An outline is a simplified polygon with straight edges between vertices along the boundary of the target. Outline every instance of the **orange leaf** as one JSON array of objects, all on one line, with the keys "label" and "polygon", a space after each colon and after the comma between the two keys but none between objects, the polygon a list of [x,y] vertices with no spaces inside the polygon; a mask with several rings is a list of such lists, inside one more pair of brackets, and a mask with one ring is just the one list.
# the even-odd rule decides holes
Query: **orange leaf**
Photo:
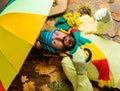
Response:
[{"label": "orange leaf", "polygon": [[24,91],[35,91],[35,89],[34,82],[30,81],[31,82],[24,82],[26,83],[22,86],[24,87],[23,90]]},{"label": "orange leaf", "polygon": [[72,4],[73,4],[78,0],[68,0],[68,8],[72,6]]},{"label": "orange leaf", "polygon": [[99,8],[107,8],[110,12],[110,8],[108,3],[100,3],[99,6]]},{"label": "orange leaf", "polygon": [[56,82],[57,82],[60,75],[60,72],[55,72],[50,74],[49,74],[51,81]]},{"label": "orange leaf", "polygon": [[116,21],[120,21],[120,12],[114,12],[111,14],[115,17],[114,18]]},{"label": "orange leaf", "polygon": [[38,91],[51,91],[51,90],[48,85],[49,84],[46,84],[39,87],[40,90]]},{"label": "orange leaf", "polygon": [[120,36],[120,30],[118,30],[117,35]]}]

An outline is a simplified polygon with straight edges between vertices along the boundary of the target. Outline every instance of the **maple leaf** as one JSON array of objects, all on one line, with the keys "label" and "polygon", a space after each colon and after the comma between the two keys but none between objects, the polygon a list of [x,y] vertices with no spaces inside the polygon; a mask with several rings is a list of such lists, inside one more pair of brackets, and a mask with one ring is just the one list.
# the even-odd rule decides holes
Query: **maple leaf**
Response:
[{"label": "maple leaf", "polygon": [[48,19],[46,22],[44,27],[46,27],[44,28],[50,31],[53,31],[55,28],[55,20],[51,19]]},{"label": "maple leaf", "polygon": [[110,4],[115,2],[115,0],[107,0],[108,4],[109,2]]},{"label": "maple leaf", "polygon": [[99,8],[107,8],[110,12],[110,7],[108,3],[100,3],[99,6]]},{"label": "maple leaf", "polygon": [[[45,61],[41,62],[39,64],[36,65],[35,70],[36,70],[36,72],[38,72],[39,73],[39,75],[45,74],[50,76],[50,79],[51,81],[57,81],[58,78],[60,75],[59,71],[58,71],[59,69],[58,68],[59,66],[55,66],[59,64],[60,64],[59,61],[57,62],[56,59],[50,60],[51,62],[46,63]],[[56,63],[55,62],[56,62]],[[55,64],[54,64],[55,63]]]},{"label": "maple leaf", "polygon": [[22,86],[24,87],[23,90],[24,91],[35,91],[35,89],[34,82],[30,81],[31,82],[24,82],[26,83]]},{"label": "maple leaf", "polygon": [[53,65],[59,67],[61,67],[61,63],[59,62],[61,62],[61,58],[51,58],[48,63],[49,65]]},{"label": "maple leaf", "polygon": [[117,35],[120,36],[120,30],[118,30]]},{"label": "maple leaf", "polygon": [[60,75],[60,72],[56,72],[49,74],[49,75],[52,82],[57,82]]},{"label": "maple leaf", "polygon": [[111,14],[115,17],[112,18],[117,21],[120,21],[120,11],[118,12],[114,12]]},{"label": "maple leaf", "polygon": [[40,91],[51,91],[51,90],[48,85],[49,84],[45,84],[39,87]]},{"label": "maple leaf", "polygon": [[40,74],[49,74],[50,73],[57,68],[56,66],[47,64],[44,60],[43,62],[41,62],[38,64],[37,65],[35,68],[35,71],[39,73]]},{"label": "maple leaf", "polygon": [[21,82],[24,83],[27,81],[28,81],[28,80],[27,76],[21,76]]},{"label": "maple leaf", "polygon": [[78,0],[68,0],[68,8],[72,6],[72,4],[73,4]]}]

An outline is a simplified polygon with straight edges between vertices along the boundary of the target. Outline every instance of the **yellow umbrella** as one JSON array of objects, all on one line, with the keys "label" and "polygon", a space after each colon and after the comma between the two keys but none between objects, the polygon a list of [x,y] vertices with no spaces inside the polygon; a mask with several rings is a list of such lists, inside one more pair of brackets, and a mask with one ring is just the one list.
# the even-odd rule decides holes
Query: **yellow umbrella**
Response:
[{"label": "yellow umbrella", "polygon": [[47,15],[48,15],[53,2],[53,0],[14,0],[13,2],[6,7],[2,12],[0,15],[0,91],[6,91],[9,87],[15,77],[18,73],[25,59],[32,47],[47,17]]}]

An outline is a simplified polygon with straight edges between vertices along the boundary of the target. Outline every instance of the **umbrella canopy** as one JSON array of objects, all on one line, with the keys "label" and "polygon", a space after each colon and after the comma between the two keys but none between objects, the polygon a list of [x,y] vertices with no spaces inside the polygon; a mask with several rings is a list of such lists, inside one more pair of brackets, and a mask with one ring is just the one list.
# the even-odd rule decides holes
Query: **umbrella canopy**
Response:
[{"label": "umbrella canopy", "polygon": [[53,2],[53,0],[14,0],[16,1],[11,0],[13,1],[6,7],[5,8],[0,15],[0,91],[2,91],[7,90],[15,77],[18,73],[25,59],[32,47],[39,33],[39,32],[43,26],[44,23],[48,15]]}]

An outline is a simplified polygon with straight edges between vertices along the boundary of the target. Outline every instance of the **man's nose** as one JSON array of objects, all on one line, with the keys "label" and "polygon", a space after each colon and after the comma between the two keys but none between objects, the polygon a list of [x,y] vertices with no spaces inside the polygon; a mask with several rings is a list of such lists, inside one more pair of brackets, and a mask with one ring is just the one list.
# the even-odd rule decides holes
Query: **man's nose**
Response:
[{"label": "man's nose", "polygon": [[61,37],[57,36],[53,36],[52,40],[53,39],[63,39]]},{"label": "man's nose", "polygon": [[55,40],[62,42],[64,40],[60,38],[55,38]]}]

